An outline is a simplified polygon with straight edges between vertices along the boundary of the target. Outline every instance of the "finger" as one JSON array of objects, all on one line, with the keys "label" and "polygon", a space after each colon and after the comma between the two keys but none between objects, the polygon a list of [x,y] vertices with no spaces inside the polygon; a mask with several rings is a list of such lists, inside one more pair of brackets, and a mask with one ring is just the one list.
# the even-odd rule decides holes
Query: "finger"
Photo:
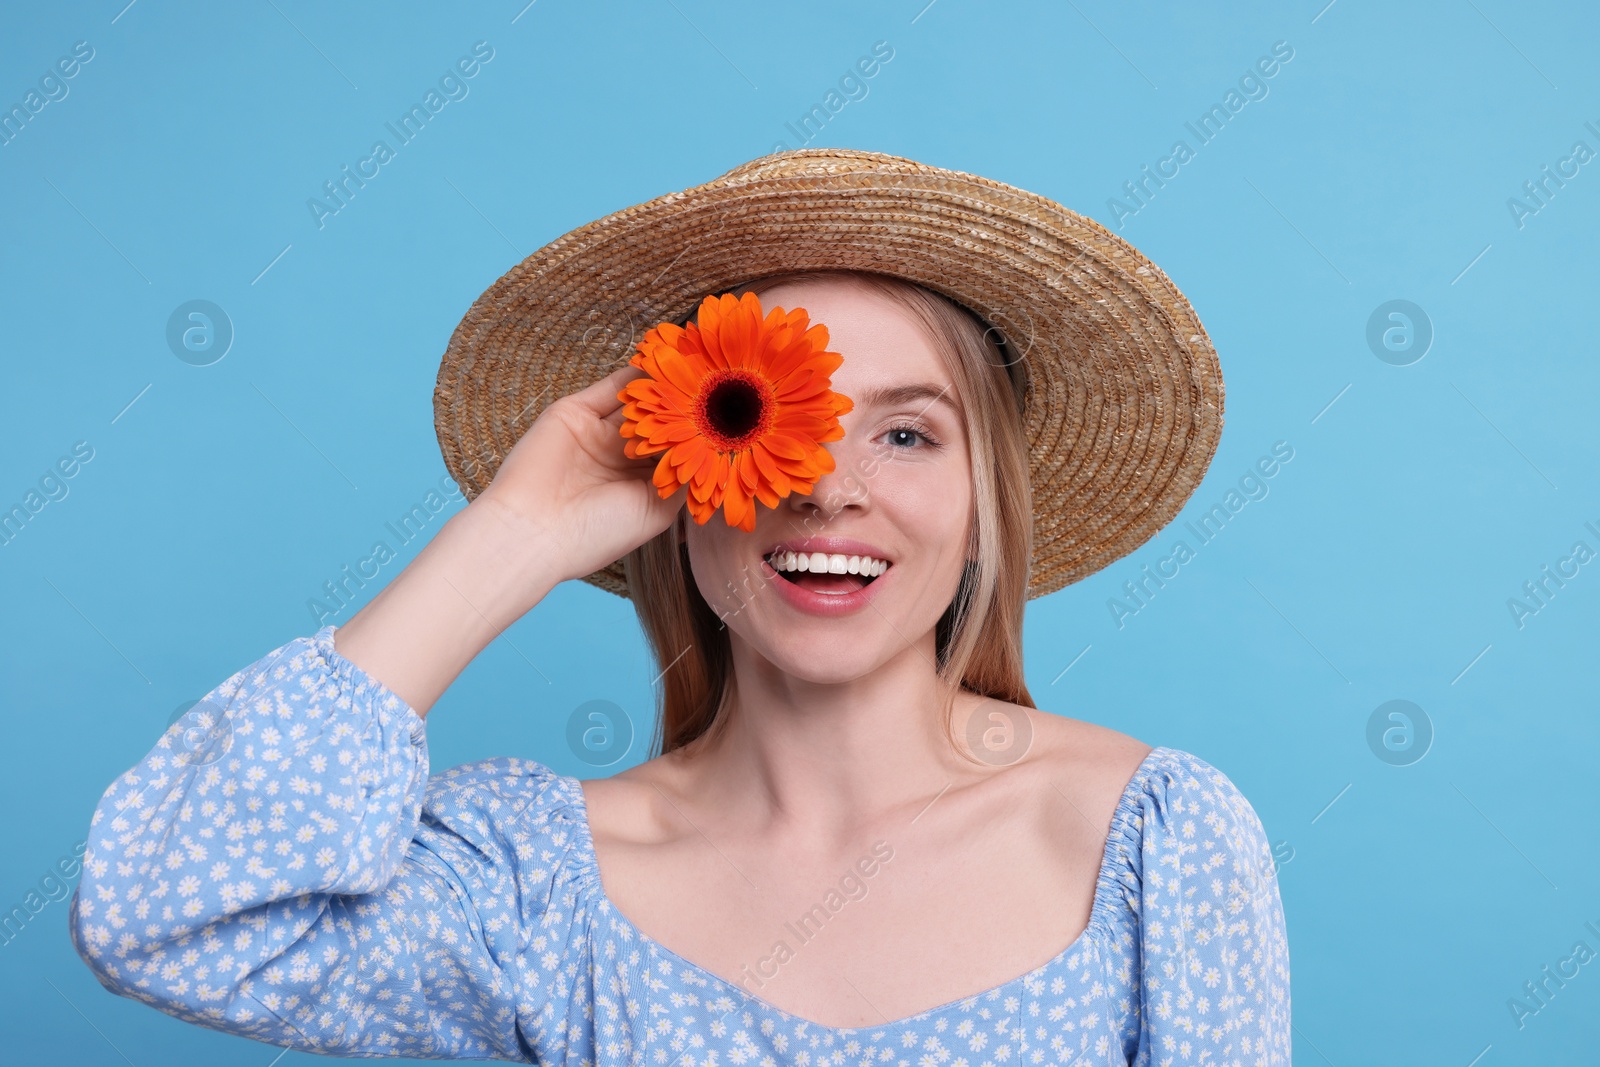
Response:
[{"label": "finger", "polygon": [[[619,403],[614,411],[599,420],[615,443],[617,451],[621,452],[628,438],[621,433],[622,426],[626,419],[626,413],[623,405]],[[653,467],[660,457],[658,453],[625,460],[630,464],[637,467],[648,465]]]},{"label": "finger", "polygon": [[621,409],[622,403],[616,396],[628,382],[646,375],[643,370],[629,364],[625,364],[583,389],[569,395],[579,404],[597,416],[606,417]]}]

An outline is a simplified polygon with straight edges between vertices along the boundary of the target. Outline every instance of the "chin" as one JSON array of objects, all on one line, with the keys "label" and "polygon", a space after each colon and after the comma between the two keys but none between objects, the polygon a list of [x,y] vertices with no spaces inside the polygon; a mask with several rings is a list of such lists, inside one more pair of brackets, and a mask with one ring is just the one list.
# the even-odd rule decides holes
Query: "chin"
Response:
[{"label": "chin", "polygon": [[870,674],[893,656],[893,647],[884,647],[878,635],[867,636],[836,627],[830,630],[809,627],[799,632],[785,635],[740,634],[740,640],[775,667],[796,680],[819,685],[831,685],[847,683]]},{"label": "chin", "polygon": [[815,616],[796,611],[768,591],[763,596],[764,602],[750,605],[744,612],[725,620],[730,636],[793,677],[818,684],[847,682],[868,675],[903,653],[916,654],[910,646],[917,637],[930,633],[938,616],[929,616],[926,622],[916,619],[891,597],[875,607],[836,616]]}]

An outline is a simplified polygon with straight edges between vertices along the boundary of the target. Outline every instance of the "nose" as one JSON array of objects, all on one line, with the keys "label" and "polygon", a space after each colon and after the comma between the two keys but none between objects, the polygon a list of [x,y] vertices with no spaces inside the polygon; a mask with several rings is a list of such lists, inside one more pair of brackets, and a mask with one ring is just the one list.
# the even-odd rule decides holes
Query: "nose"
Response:
[{"label": "nose", "polygon": [[835,460],[834,469],[818,478],[810,495],[791,494],[788,499],[789,509],[800,514],[820,512],[824,520],[830,520],[848,507],[864,511],[870,501],[867,480],[861,472],[860,466],[851,459],[858,449],[850,443],[848,434],[844,440],[825,445]]}]

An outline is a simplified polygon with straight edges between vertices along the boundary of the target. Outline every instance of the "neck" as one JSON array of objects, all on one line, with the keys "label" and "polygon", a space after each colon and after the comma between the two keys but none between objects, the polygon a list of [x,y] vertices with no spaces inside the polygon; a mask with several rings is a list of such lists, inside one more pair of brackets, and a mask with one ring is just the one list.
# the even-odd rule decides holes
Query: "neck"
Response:
[{"label": "neck", "polygon": [[687,746],[681,763],[702,803],[750,831],[812,842],[820,847],[857,840],[863,826],[889,821],[905,823],[946,786],[973,774],[973,763],[954,750],[945,735],[945,713],[951,709],[958,739],[964,713],[980,698],[947,686],[935,671],[932,631],[921,641],[910,644],[871,673],[845,682],[818,684],[781,670],[732,634],[733,690],[722,729]]}]

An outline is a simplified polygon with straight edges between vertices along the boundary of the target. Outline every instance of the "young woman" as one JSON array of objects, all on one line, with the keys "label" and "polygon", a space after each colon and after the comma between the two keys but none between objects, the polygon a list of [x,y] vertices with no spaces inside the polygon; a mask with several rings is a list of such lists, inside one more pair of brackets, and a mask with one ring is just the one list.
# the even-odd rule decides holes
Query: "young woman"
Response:
[{"label": "young woman", "polygon": [[[74,944],[106,987],[198,1024],[318,1053],[582,1064],[1289,1063],[1289,970],[1283,916],[1267,842],[1253,809],[1225,775],[1194,755],[1036,709],[1021,676],[1021,622],[1062,504],[1036,462],[1039,401],[1055,374],[1042,356],[1024,368],[977,316],[928,287],[840,258],[828,269],[774,273],[730,291],[757,294],[763,308],[804,308],[842,358],[830,387],[853,401],[816,485],[755,509],[753,529],[689,517],[684,488],[663,499],[650,480],[657,461],[622,454],[620,389],[643,372],[626,366],[547,403],[470,502],[378,596],[347,623],[291,641],[223,682],[100,800],[70,917]],[[663,672],[659,755],[610,778],[579,781],[532,760],[501,757],[429,775],[424,717],[481,648],[566,578],[595,579],[617,561]]]}]

